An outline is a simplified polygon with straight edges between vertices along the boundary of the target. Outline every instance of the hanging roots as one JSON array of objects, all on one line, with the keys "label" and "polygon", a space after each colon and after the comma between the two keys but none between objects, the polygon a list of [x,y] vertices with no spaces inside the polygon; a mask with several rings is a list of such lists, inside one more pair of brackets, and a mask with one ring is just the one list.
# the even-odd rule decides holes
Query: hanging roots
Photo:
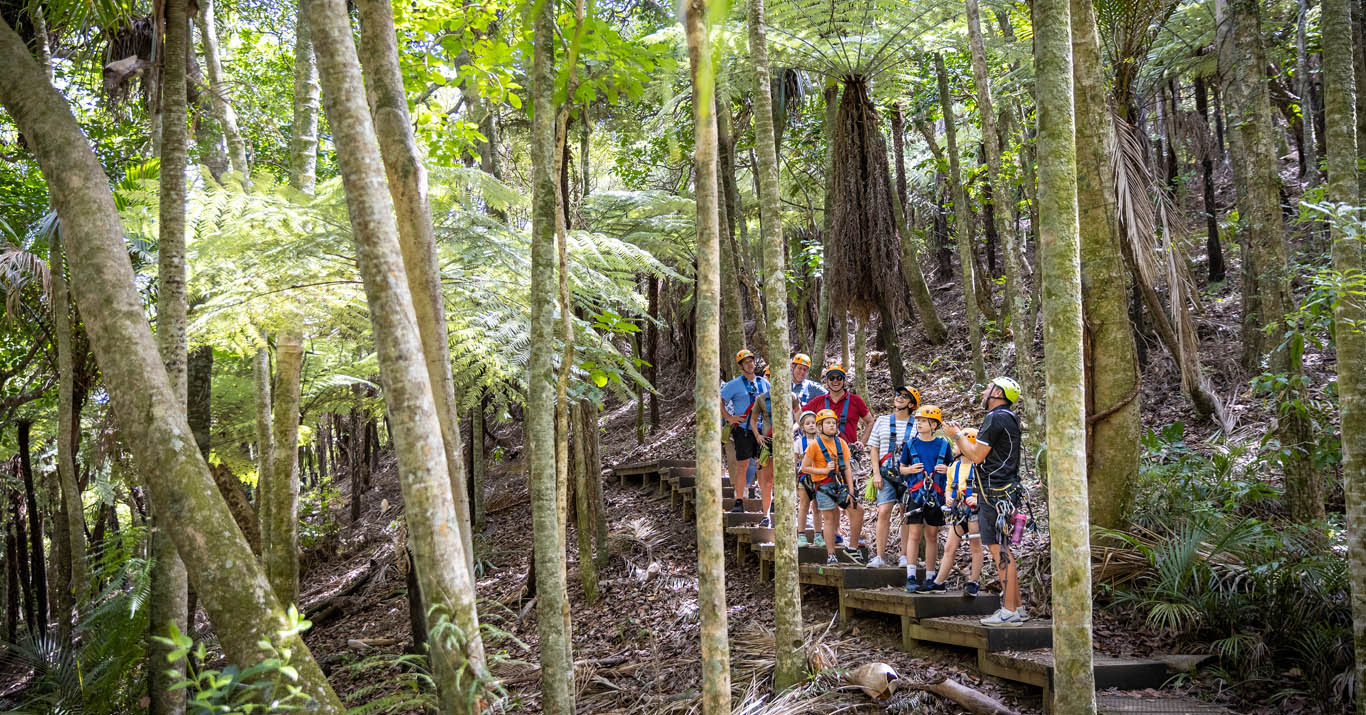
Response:
[{"label": "hanging roots", "polygon": [[869,99],[866,80],[856,75],[844,78],[845,87],[838,109],[833,134],[833,211],[832,230],[826,245],[825,266],[834,312],[841,315],[845,309],[865,317],[884,305],[896,314],[884,318],[901,321],[904,317],[906,286],[902,274],[900,238],[893,219],[890,169],[877,111]]}]

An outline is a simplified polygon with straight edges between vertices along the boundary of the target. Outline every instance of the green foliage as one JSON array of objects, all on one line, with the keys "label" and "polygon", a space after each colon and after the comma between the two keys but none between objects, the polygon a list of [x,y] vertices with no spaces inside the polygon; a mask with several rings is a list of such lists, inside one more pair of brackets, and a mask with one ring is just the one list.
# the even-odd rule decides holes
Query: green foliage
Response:
[{"label": "green foliage", "polygon": [[1140,465],[1133,512],[1135,524],[1147,528],[1156,528],[1177,523],[1188,517],[1202,519],[1237,512],[1264,515],[1282,496],[1282,491],[1263,481],[1264,471],[1252,461],[1250,447],[1228,442],[1211,445],[1207,453],[1194,451],[1185,441],[1185,424],[1177,421],[1156,432],[1148,431],[1143,435],[1144,456]]}]

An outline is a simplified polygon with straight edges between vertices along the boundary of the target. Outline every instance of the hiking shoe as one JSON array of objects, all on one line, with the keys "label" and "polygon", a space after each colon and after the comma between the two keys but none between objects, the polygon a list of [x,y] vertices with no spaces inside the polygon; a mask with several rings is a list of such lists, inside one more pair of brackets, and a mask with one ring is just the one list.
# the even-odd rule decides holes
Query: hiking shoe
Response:
[{"label": "hiking shoe", "polygon": [[1023,622],[1017,612],[1002,608],[990,616],[980,619],[980,624],[991,627],[1019,627]]},{"label": "hiking shoe", "polygon": [[876,556],[867,562],[866,566],[872,568],[881,568],[887,566],[881,556]]},{"label": "hiking shoe", "polygon": [[946,584],[932,580],[928,580],[926,584],[922,585],[920,589],[921,592],[943,592],[947,590]]},{"label": "hiking shoe", "polygon": [[861,564],[865,564],[865,557],[863,552],[856,548],[853,549],[845,547],[844,552],[854,563]]},{"label": "hiking shoe", "polygon": [[768,528],[772,526],[771,521],[769,517],[765,516],[766,517],[762,518],[758,524],[758,528]]},{"label": "hiking shoe", "polygon": [[905,568],[908,564],[906,556],[904,555],[899,556],[898,563],[898,567]]},{"label": "hiking shoe", "polygon": [[798,533],[797,544],[800,547],[804,547],[808,545],[808,539],[804,533]]},{"label": "hiking shoe", "polygon": [[970,581],[965,584],[964,593],[964,597],[974,598],[978,595],[979,589],[979,584],[974,581]]},{"label": "hiking shoe", "polygon": [[915,593],[919,591],[920,583],[915,575],[911,575],[906,578],[905,590],[909,593]]},{"label": "hiking shoe", "polygon": [[825,547],[825,543],[823,535],[816,535],[813,540],[812,545],[817,547],[824,548]]},{"label": "hiking shoe", "polygon": [[841,533],[837,533],[835,536],[835,544],[840,545],[844,543],[844,539]]},{"label": "hiking shoe", "polygon": [[742,499],[736,499],[735,503],[730,510],[731,513],[744,513],[744,504]]},{"label": "hiking shoe", "polygon": [[1022,623],[1029,620],[1025,607],[1022,604],[1015,612],[1020,622]]},{"label": "hiking shoe", "polygon": [[827,565],[836,565],[839,563],[836,555],[832,554],[828,554],[826,562]]}]

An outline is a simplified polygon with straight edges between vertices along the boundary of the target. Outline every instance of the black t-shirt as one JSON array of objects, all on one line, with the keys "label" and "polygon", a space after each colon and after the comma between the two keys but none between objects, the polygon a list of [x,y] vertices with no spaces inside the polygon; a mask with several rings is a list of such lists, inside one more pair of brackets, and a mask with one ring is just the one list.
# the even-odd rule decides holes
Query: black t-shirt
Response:
[{"label": "black t-shirt", "polygon": [[1021,428],[1017,416],[1006,407],[1001,405],[988,413],[978,433],[977,442],[989,445],[990,451],[980,466],[980,473],[984,479],[988,488],[1001,488],[1019,481],[1019,471],[1021,448]]}]

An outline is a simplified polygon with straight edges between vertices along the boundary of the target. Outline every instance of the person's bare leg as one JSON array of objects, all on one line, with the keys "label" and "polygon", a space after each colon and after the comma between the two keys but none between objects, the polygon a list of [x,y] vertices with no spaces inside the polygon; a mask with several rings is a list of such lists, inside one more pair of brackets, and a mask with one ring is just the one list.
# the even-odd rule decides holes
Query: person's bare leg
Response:
[{"label": "person's bare leg", "polygon": [[759,484],[761,497],[761,513],[767,516],[772,505],[773,489],[773,479],[772,460],[769,465],[760,468],[756,475],[756,478]]},{"label": "person's bare leg", "polygon": [[835,534],[839,523],[838,510],[830,510],[829,514],[822,513],[820,517],[824,520],[822,525],[826,551],[828,556],[833,556],[835,549]]},{"label": "person's bare leg", "polygon": [[1002,546],[1001,550],[1002,558],[1007,559],[1005,571],[1006,576],[1003,588],[1003,607],[1009,610],[1018,610],[1021,603],[1018,576],[1018,568],[1017,561],[1010,552],[1008,547]]},{"label": "person's bare leg", "polygon": [[925,567],[927,571],[934,569],[937,570],[939,552],[938,527],[926,524],[924,528],[925,542]]},{"label": "person's bare leg", "polygon": [[919,557],[919,544],[923,529],[922,525],[918,524],[910,524],[908,527],[908,536],[906,542],[905,554],[907,558],[907,562],[908,568],[917,568]]},{"label": "person's bare leg", "polygon": [[877,552],[874,556],[881,557],[886,551],[890,525],[890,520],[893,503],[885,503],[877,507],[878,512],[875,539]]},{"label": "person's bare leg", "polygon": [[961,539],[955,528],[950,527],[944,550],[939,563],[937,576],[935,580],[938,583],[946,583],[947,577],[951,570],[954,558],[959,547]]},{"label": "person's bare leg", "polygon": [[746,496],[748,491],[747,474],[750,459],[735,461],[736,468],[730,477],[731,485],[737,502],[743,504],[743,500]]},{"label": "person's bare leg", "polygon": [[863,507],[856,504],[850,512],[851,532],[851,544],[856,548],[863,544],[862,527],[864,519],[864,511]]},{"label": "person's bare leg", "polygon": [[803,489],[799,485],[798,490],[798,500],[799,506],[796,519],[796,528],[798,533],[806,536],[807,543],[813,542],[813,536],[810,529],[806,528],[810,500]]},{"label": "person's bare leg", "polygon": [[983,566],[983,551],[978,526],[976,522],[969,522],[968,529],[969,533],[968,540],[971,557],[971,568],[969,581],[980,583],[980,579]]}]

